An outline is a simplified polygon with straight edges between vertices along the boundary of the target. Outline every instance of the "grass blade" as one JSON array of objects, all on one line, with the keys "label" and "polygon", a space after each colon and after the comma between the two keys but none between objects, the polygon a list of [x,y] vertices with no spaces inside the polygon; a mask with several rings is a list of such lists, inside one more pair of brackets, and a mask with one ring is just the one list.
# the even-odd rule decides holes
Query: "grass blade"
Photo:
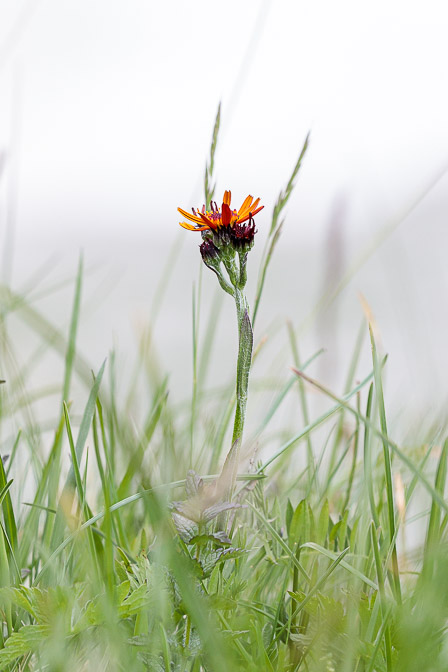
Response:
[{"label": "grass blade", "polygon": [[[391,460],[389,448],[388,435],[381,371],[372,325],[369,323],[369,330],[372,350],[375,390],[379,413],[383,447],[384,463],[386,482],[386,493],[388,514],[389,536],[390,541],[395,537],[395,514],[393,484],[392,477]],[[401,589],[396,544],[394,543],[392,550],[393,580],[395,588],[396,599],[401,603]]]}]

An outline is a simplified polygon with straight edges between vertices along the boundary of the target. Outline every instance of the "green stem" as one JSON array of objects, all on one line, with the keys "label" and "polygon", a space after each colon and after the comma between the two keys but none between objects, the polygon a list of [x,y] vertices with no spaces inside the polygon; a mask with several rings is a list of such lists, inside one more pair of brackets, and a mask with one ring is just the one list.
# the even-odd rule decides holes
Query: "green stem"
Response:
[{"label": "green stem", "polygon": [[232,296],[234,296],[234,292],[232,287],[228,283],[223,276],[221,272],[219,267],[219,263],[216,265],[204,260],[205,265],[216,274],[217,278],[222,289],[226,292]]},{"label": "green stem", "polygon": [[244,294],[239,288],[235,287],[235,301],[237,313],[239,344],[237,367],[236,394],[236,407],[232,443],[232,447],[227,459],[231,462],[230,492],[232,492],[237,473],[239,452],[242,441],[245,420],[248,390],[249,376],[252,358],[253,340],[253,336],[252,327],[248,311],[247,299]]},{"label": "green stem", "polygon": [[239,455],[244,428],[248,391],[249,376],[252,358],[253,342],[253,334],[251,321],[249,316],[247,300],[244,291],[247,275],[246,270],[247,252],[238,252],[239,264],[236,263],[234,250],[227,250],[222,256],[223,263],[233,287],[232,294],[234,296],[237,314],[238,334],[238,352],[236,386],[236,406],[232,441],[232,445],[227,455],[221,475],[228,489],[228,499],[231,500],[238,470]]},{"label": "green stem", "polygon": [[237,403],[236,408],[232,444],[241,439],[244,427],[245,412],[246,408],[247,396],[248,370],[245,381],[242,376],[243,370],[243,362],[246,352],[244,339],[242,337],[242,326],[247,310],[245,297],[241,290],[236,289],[235,294],[235,301],[237,313],[238,335],[239,346],[238,353],[237,369],[236,396]]},{"label": "green stem", "polygon": [[239,287],[244,288],[246,284],[247,280],[247,259],[248,253],[243,251],[239,253],[239,264],[240,270]]}]

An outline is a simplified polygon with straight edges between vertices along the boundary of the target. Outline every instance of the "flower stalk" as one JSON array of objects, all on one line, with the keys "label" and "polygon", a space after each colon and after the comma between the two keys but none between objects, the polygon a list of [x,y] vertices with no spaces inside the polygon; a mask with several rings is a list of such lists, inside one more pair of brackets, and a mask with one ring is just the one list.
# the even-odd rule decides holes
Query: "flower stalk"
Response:
[{"label": "flower stalk", "polygon": [[259,205],[260,199],[253,200],[252,196],[247,197],[238,211],[230,209],[231,191],[225,191],[221,209],[213,200],[210,204],[210,209],[192,209],[193,215],[178,207],[178,211],[189,221],[180,223],[183,228],[194,231],[200,231],[203,241],[200,247],[201,256],[206,266],[215,273],[222,288],[235,299],[238,330],[238,351],[236,385],[236,406],[231,449],[228,454],[223,468],[222,475],[231,497],[237,475],[240,449],[243,437],[253,345],[253,333],[248,304],[244,291],[247,280],[247,255],[253,245],[256,231],[253,217],[264,207]]},{"label": "flower stalk", "polygon": [[239,450],[242,442],[246,412],[248,392],[249,377],[252,359],[253,341],[253,332],[248,309],[247,301],[244,294],[240,289],[236,289],[235,294],[235,300],[237,312],[239,344],[238,351],[237,369],[236,390],[236,407],[232,440],[232,452],[234,453],[230,489],[232,489],[236,479],[236,472],[238,465]]}]

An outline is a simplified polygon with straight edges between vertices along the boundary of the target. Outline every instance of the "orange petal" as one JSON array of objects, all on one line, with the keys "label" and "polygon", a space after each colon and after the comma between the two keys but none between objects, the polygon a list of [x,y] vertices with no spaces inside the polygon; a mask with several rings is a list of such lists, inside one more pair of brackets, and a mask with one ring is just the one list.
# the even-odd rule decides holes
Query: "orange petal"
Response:
[{"label": "orange petal", "polygon": [[199,212],[202,223],[205,224],[206,228],[210,228],[214,230],[216,229],[216,224],[205,216],[204,214],[200,213]]},{"label": "orange petal", "polygon": [[238,212],[239,216],[240,215],[249,207],[252,202],[253,198],[251,195],[248,195],[241,206]]},{"label": "orange petal", "polygon": [[265,207],[263,206],[262,206],[257,209],[253,211],[252,211],[242,218],[238,220],[239,222],[240,223],[241,223],[248,220],[251,215],[253,217]]},{"label": "orange petal", "polygon": [[229,189],[227,192],[227,189],[224,193],[223,199],[223,203],[228,204],[226,205],[230,206],[231,198],[231,192]]},{"label": "orange petal", "polygon": [[260,198],[259,198],[255,200],[255,201],[245,208],[241,208],[239,212],[239,217],[240,217],[244,218],[250,212],[254,212],[257,207],[260,201]]},{"label": "orange petal", "polygon": [[229,226],[231,221],[232,216],[232,212],[230,209],[229,205],[224,202],[222,205],[222,212],[221,221],[223,226]]},{"label": "orange petal", "polygon": [[180,226],[184,228],[185,229],[192,231],[200,231],[209,230],[209,227],[207,226],[196,227],[191,224],[184,222],[179,222]]},{"label": "orange petal", "polygon": [[187,219],[196,223],[202,224],[202,220],[199,216],[195,216],[188,212],[180,208],[177,208],[179,213],[181,214]]}]

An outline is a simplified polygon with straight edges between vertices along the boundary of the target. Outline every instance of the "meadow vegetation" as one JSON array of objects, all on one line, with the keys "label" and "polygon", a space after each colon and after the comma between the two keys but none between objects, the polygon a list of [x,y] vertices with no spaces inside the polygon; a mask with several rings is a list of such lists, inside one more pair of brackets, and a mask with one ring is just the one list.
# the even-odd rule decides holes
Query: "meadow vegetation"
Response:
[{"label": "meadow vegetation", "polygon": [[[448,560],[446,541],[448,505],[445,499],[448,447],[442,426],[407,445],[399,445],[389,433],[382,379],[387,362],[377,346],[374,326],[366,320],[353,348],[343,394],[334,393],[308,375],[318,352],[301,359],[299,338],[291,324],[285,332],[284,347],[290,350],[291,366],[279,381],[264,381],[271,401],[256,420],[257,435],[239,443],[237,477],[232,429],[237,398],[234,382],[213,380],[212,391],[205,382],[217,324],[212,314],[198,334],[198,300],[193,303],[193,393],[182,408],[171,403],[166,377],[152,363],[151,347],[142,340],[138,370],[146,411],[138,423],[131,411],[136,386],[123,393],[112,356],[95,372],[76,350],[83,280],[82,261],[74,283],[70,326],[66,334],[42,315],[31,300],[3,286],[0,292],[2,351],[0,497],[0,670],[64,672],[70,670],[254,672],[258,671],[361,672],[447,672]],[[18,370],[11,355],[19,319],[35,332],[43,348],[50,348],[66,362],[53,427],[43,429],[34,419],[32,405],[47,393],[43,388],[33,399],[27,386],[33,360]],[[307,140],[291,176],[275,207],[260,266],[255,300],[248,302],[254,328],[254,367],[260,347],[256,318],[265,283],[269,282],[269,264],[279,241],[287,205],[307,150]],[[300,429],[270,430],[284,403],[296,403]],[[219,129],[218,112],[205,179],[205,201],[213,199],[214,161]],[[425,531],[410,553],[404,544],[410,509]],[[81,417],[73,416],[70,402],[74,378],[85,387],[85,405]],[[371,348],[371,370],[360,376],[359,365],[362,348]],[[314,416],[308,395],[317,393],[325,400],[325,410]],[[217,282],[204,266],[203,281]]]}]

